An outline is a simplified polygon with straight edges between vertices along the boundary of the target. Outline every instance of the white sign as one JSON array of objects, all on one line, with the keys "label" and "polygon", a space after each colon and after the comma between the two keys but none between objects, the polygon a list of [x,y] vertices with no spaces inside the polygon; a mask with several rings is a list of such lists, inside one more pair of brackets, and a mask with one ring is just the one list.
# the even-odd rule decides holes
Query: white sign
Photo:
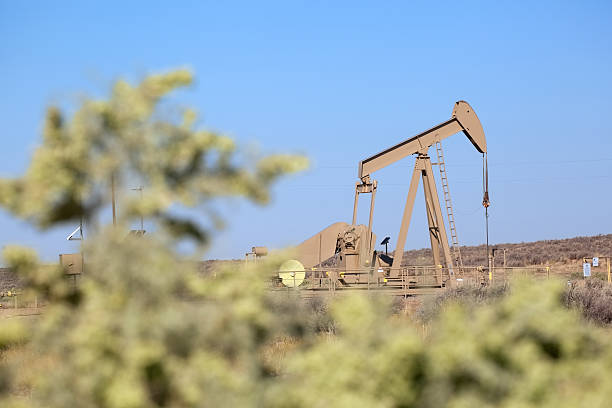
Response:
[{"label": "white sign", "polygon": [[583,276],[586,277],[590,277],[591,275],[591,264],[587,262],[583,263]]},{"label": "white sign", "polygon": [[593,257],[592,260],[592,266],[594,267],[598,267],[599,265],[599,258],[597,257]]}]

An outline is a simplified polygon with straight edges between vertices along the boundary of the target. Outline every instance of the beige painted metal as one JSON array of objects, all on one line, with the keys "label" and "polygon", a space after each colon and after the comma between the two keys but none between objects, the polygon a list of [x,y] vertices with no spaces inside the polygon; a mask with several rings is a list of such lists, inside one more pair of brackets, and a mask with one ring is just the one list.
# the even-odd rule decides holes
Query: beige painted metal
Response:
[{"label": "beige painted metal", "polygon": [[402,218],[399,235],[396,244],[396,249],[394,254],[393,269],[397,268],[401,265],[401,261],[403,257],[403,248],[405,247],[405,243],[409,227],[419,182],[421,175],[420,173],[423,168],[422,162],[417,159],[410,184],[409,190]]},{"label": "beige painted metal", "polygon": [[337,241],[339,234],[346,230],[350,225],[344,222],[338,222],[329,226],[306,240],[294,248],[295,252],[295,258],[302,263],[305,268],[311,268],[328,259],[334,255]]},{"label": "beige painted metal", "polygon": [[268,255],[268,248],[263,246],[253,246],[251,250],[251,252],[246,253],[245,256],[245,261],[247,262],[251,260],[257,260]]},{"label": "beige painted metal", "polygon": [[77,275],[83,273],[83,257],[81,253],[74,253],[72,254],[60,254],[59,257],[60,264],[64,269],[65,273],[68,275]]},{"label": "beige painted metal", "polygon": [[356,220],[357,201],[359,192],[369,192],[367,186],[372,184],[370,180],[370,174],[410,155],[416,154],[417,156],[397,241],[392,268],[392,275],[398,275],[402,260],[405,244],[416,197],[416,193],[421,177],[423,180],[424,192],[431,245],[435,264],[441,266],[440,248],[444,257],[444,265],[452,277],[454,273],[452,259],[445,225],[433,172],[431,160],[427,153],[431,146],[460,131],[464,133],[479,152],[486,153],[486,140],[482,126],[475,112],[466,101],[457,101],[454,106],[451,119],[360,162],[358,173],[361,183],[357,182],[353,220],[354,224]]},{"label": "beige painted metal", "polygon": [[268,251],[267,247],[261,246],[255,246],[253,247],[252,248],[252,253],[259,257],[267,256],[268,255]]},{"label": "beige painted metal", "polygon": [[335,253],[338,258],[337,265],[346,270],[355,270],[365,266],[370,266],[372,259],[372,253],[369,249],[372,242],[377,238],[365,225],[350,225],[337,236]]},{"label": "beige painted metal", "polygon": [[441,243],[438,227],[438,221],[435,215],[434,204],[433,204],[430,192],[430,183],[428,177],[423,177],[423,189],[426,206],[426,211],[427,215],[430,240],[434,262],[434,265],[441,265],[439,248]]},{"label": "beige painted metal", "polygon": [[368,236],[368,245],[367,250],[370,255],[373,250],[374,244],[373,246],[374,241],[372,238],[372,225],[375,199],[377,188],[377,181],[375,180],[370,182],[369,177],[365,181],[361,182],[356,182],[353,214],[352,221],[352,225],[355,226],[357,221],[357,212],[358,206],[359,194],[371,193],[370,208],[369,214],[368,229],[367,238]]},{"label": "beige painted metal", "polygon": [[359,164],[358,176],[362,181],[374,172],[387,166],[410,155],[422,152],[426,153],[428,148],[433,145],[436,141],[440,141],[452,135],[461,131],[465,134],[479,152],[486,153],[486,140],[482,126],[475,112],[467,102],[463,101],[456,102],[450,119],[432,128],[362,161]]}]

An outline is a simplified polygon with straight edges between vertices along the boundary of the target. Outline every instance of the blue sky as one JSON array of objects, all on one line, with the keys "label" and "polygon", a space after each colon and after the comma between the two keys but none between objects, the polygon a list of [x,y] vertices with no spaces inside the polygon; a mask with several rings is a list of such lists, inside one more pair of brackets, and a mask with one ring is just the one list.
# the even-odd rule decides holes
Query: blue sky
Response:
[{"label": "blue sky", "polygon": [[[48,104],[72,102],[82,93],[103,95],[117,76],[137,79],[146,74],[188,65],[197,73],[197,84],[176,96],[176,102],[196,106],[204,117],[204,126],[225,132],[263,152],[298,152],[310,156],[313,168],[276,185],[271,205],[263,207],[226,199],[218,204],[228,223],[226,230],[216,234],[209,258],[240,258],[253,244],[277,248],[297,243],[335,221],[350,221],[358,161],[449,118],[455,100],[466,99],[479,115],[488,140],[490,175],[490,240],[494,243],[550,239],[612,232],[612,130],[610,104],[612,85],[612,7],[610,2],[383,2],[238,2],[144,2],[0,2],[0,122],[2,126],[0,176],[15,176],[24,170],[39,139],[43,113]],[[473,245],[484,242],[484,223],[481,202],[481,156],[460,133],[443,143],[460,242]],[[375,174],[379,184],[373,231],[381,238],[389,234],[395,243],[413,164],[410,157]],[[0,211],[0,244],[17,243],[34,246],[46,260],[57,260],[57,253],[75,251],[77,246],[64,240],[74,227],[69,225],[42,233]],[[419,248],[429,245],[421,193],[419,193],[406,248]],[[367,222],[365,200],[359,220]]]}]

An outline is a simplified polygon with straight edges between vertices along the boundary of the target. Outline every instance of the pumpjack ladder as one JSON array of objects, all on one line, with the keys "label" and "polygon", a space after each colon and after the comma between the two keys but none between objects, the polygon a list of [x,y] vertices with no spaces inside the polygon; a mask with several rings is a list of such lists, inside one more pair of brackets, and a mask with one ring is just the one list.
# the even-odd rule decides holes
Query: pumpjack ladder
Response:
[{"label": "pumpjack ladder", "polygon": [[455,266],[461,271],[463,267],[456,226],[452,207],[452,203],[445,166],[443,151],[439,139],[436,143],[436,147],[439,169],[441,177],[441,182],[444,195],[445,204],[450,231],[453,255],[454,256]]}]

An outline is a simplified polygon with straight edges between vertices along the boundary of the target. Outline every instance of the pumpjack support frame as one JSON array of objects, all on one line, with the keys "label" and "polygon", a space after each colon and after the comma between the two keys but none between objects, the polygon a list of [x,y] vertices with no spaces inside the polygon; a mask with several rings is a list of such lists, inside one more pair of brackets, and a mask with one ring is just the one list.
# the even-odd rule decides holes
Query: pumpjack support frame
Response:
[{"label": "pumpjack support frame", "polygon": [[[466,101],[457,101],[454,106],[451,118],[437,125],[430,129],[359,162],[358,176],[360,180],[356,185],[353,218],[353,226],[356,222],[358,197],[360,193],[372,193],[368,231],[371,232],[375,193],[377,188],[377,182],[370,180],[370,174],[410,155],[416,155],[416,161],[402,218],[391,270],[392,276],[399,273],[404,249],[420,178],[423,183],[430,239],[435,265],[442,265],[440,255],[440,248],[449,274],[454,276],[454,269],[448,239],[433,172],[431,160],[428,154],[429,148],[438,142],[458,132],[463,132],[474,146],[478,152],[485,154],[487,150],[485,135],[480,121],[471,106]],[[370,242],[369,249],[373,249]]]}]

